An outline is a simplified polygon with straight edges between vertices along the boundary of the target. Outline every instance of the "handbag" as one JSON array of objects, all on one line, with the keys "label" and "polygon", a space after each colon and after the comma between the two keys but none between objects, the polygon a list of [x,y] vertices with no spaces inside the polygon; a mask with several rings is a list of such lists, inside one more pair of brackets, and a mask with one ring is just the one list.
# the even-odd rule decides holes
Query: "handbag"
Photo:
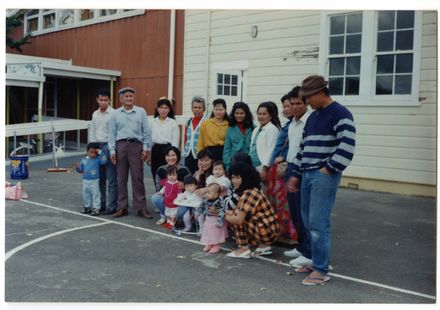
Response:
[{"label": "handbag", "polygon": [[[288,164],[289,163],[285,160],[279,163],[278,162],[277,169],[277,177],[280,178],[284,178],[287,170]],[[281,150],[282,151],[284,150],[288,142],[288,137],[287,137]]]}]

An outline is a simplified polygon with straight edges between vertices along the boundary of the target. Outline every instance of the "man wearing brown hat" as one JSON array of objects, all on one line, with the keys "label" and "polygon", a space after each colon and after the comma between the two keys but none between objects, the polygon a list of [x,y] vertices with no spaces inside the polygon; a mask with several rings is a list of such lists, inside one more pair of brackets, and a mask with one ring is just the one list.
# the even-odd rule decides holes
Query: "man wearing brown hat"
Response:
[{"label": "man wearing brown hat", "polygon": [[112,216],[116,218],[128,215],[128,194],[127,185],[129,171],[131,176],[133,192],[133,209],[138,216],[150,219],[153,217],[146,211],[146,196],[144,183],[143,162],[149,158],[151,146],[151,136],[146,111],[142,108],[134,105],[134,96],[135,90],[130,87],[126,87],[119,90],[119,98],[122,106],[113,112],[109,124],[109,129],[108,144],[110,152],[110,158],[112,162],[117,168],[118,192],[118,207],[116,213]]},{"label": "man wearing brown hat", "polygon": [[[303,267],[305,273],[307,268],[311,273],[301,283],[305,285],[319,285],[325,283],[331,278],[327,276],[329,266],[331,242],[330,219],[331,211],[334,203],[342,172],[351,162],[355,148],[355,126],[352,115],[349,110],[331,98],[327,86],[327,82],[322,76],[312,75],[304,79],[300,92],[304,102],[308,103],[315,110],[309,117],[304,128],[302,140],[290,172],[292,176],[287,183],[287,187],[290,192],[301,191],[301,212],[306,232],[309,236],[312,262],[312,266]],[[297,185],[301,179],[301,188]]]}]

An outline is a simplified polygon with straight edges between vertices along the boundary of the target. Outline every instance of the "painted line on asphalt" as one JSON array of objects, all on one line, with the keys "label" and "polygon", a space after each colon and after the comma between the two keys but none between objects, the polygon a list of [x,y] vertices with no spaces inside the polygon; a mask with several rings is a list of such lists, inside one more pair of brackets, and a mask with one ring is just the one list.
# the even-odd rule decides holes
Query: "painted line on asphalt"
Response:
[{"label": "painted line on asphalt", "polygon": [[[90,219],[102,221],[104,223],[83,226],[62,231],[62,232],[47,235],[51,237],[55,235],[65,233],[76,230],[81,229],[95,227],[107,224],[114,224],[130,228],[152,233],[177,240],[181,240],[199,245],[203,245],[201,242],[183,237],[171,235],[168,233],[164,233],[150,229],[106,219],[99,217],[93,217],[73,211],[67,210],[57,207],[23,199],[21,201],[31,204],[37,205],[63,212],[86,217]],[[327,274],[333,277],[377,287],[402,293],[416,296],[433,300],[436,300],[436,296],[434,296],[400,288],[383,284],[376,282],[365,280],[331,272]],[[272,259],[261,256],[255,257],[255,258],[291,268],[292,266],[279,260]],[[34,240],[35,242],[31,241],[23,245],[23,246],[29,243],[34,243],[48,238],[42,237]],[[8,257],[9,253],[15,250],[15,249],[5,254],[7,255],[6,260],[15,253],[13,253]],[[231,249],[221,247],[221,249],[227,251],[231,251]],[[22,247],[22,246],[16,247],[16,249]]]},{"label": "painted line on asphalt", "polygon": [[87,214],[83,214],[76,211],[72,211],[53,206],[44,204],[23,199],[19,200],[25,202],[32,204],[41,206],[59,211],[85,217],[89,219],[101,221],[106,223],[110,223],[126,227],[143,231],[149,232],[160,235],[166,237],[178,240],[185,240],[185,241],[200,245],[204,245],[201,242],[194,240],[183,238],[179,236],[170,235],[169,233],[164,233],[146,228],[141,227],[112,220],[107,219],[100,217],[93,217]]},{"label": "painted line on asphalt", "polygon": [[91,228],[109,224],[111,223],[99,223],[97,224],[93,224],[84,226],[76,227],[60,231],[40,237],[23,244],[13,249],[6,253],[5,262],[12,256],[18,252],[34,244],[53,237],[56,236],[68,233],[79,230]]}]

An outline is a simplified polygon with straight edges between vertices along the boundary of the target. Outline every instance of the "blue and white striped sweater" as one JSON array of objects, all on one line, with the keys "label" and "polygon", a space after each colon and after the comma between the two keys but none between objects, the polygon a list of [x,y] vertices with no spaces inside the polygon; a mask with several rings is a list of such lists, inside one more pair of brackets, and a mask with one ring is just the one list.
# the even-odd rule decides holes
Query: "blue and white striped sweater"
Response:
[{"label": "blue and white striped sweater", "polygon": [[307,170],[319,169],[325,166],[331,174],[341,173],[350,163],[354,155],[356,130],[352,115],[349,110],[337,102],[334,102],[323,109],[315,110],[309,117],[303,131],[303,138],[300,145],[300,149],[293,163],[291,174],[297,177],[301,177],[302,171]]}]

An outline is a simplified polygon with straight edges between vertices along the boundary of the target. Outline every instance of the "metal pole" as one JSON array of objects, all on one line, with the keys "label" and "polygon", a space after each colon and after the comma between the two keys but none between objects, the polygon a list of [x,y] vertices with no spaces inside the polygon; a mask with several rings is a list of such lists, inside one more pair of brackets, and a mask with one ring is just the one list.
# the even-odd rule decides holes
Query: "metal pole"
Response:
[{"label": "metal pole", "polygon": [[169,99],[173,98],[173,93],[174,71],[174,64],[175,42],[175,24],[176,14],[175,10],[171,10],[170,15],[170,27],[169,58],[169,62],[168,83],[168,93],[167,95]]},{"label": "metal pole", "polygon": [[[43,101],[43,97],[44,83],[42,80],[39,84],[38,97],[38,122],[41,122],[42,120],[42,115]],[[39,142],[38,147],[38,153],[43,153],[43,147],[44,141],[43,134],[39,134],[38,137]]]},{"label": "metal pole", "polygon": [[13,141],[14,151],[17,147],[17,146],[16,143],[17,145],[16,131],[14,131],[14,137]]},{"label": "metal pole", "polygon": [[[6,86],[6,125],[9,125],[10,119],[10,86]],[[9,138],[6,138],[6,154],[9,155]]]},{"label": "metal pole", "polygon": [[30,135],[27,135],[27,154],[29,157],[30,153],[30,146],[31,148],[30,141]]},{"label": "metal pole", "polygon": [[52,152],[53,166],[54,168],[58,168],[57,160],[55,154],[55,133],[53,125],[53,120],[52,122]]},{"label": "metal pole", "polygon": [[111,77],[110,80],[110,106],[113,107],[114,107],[113,93],[114,89],[113,81],[113,77]]},{"label": "metal pole", "polygon": [[[80,82],[81,81],[77,80],[77,118],[79,121],[80,117]],[[77,149],[79,152],[80,148],[80,130],[77,130]]]}]

